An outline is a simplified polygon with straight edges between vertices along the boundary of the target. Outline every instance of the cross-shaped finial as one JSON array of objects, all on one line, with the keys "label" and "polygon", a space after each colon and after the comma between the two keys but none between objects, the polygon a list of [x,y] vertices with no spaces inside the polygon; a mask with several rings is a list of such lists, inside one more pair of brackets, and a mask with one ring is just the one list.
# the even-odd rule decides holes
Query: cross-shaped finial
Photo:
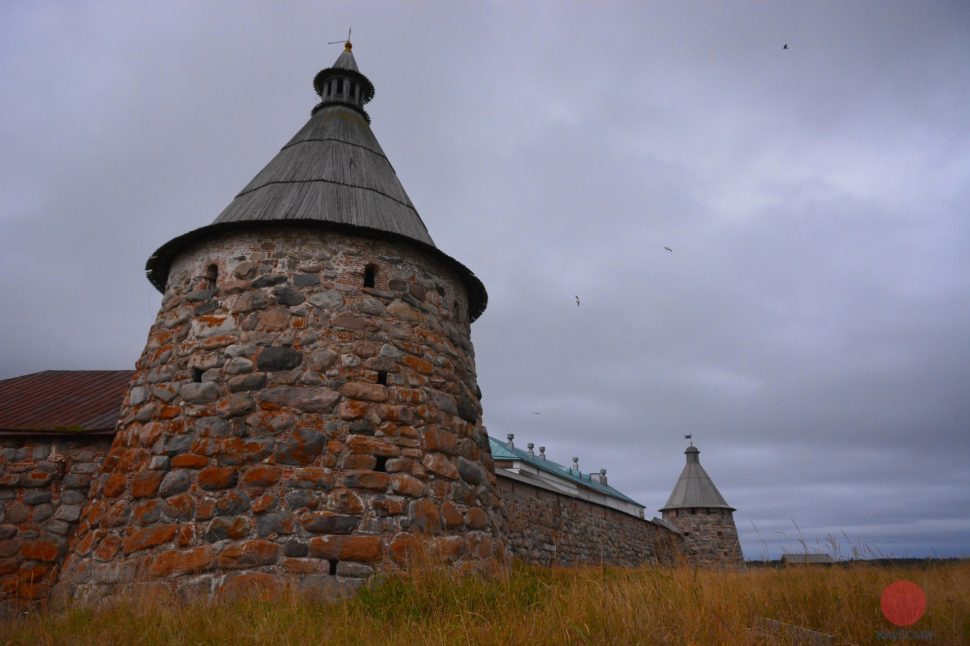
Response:
[{"label": "cross-shaped finial", "polygon": [[328,44],[344,44],[346,49],[351,49],[352,47],[351,43],[352,25],[348,29],[348,35],[346,40],[336,41],[329,41]]}]

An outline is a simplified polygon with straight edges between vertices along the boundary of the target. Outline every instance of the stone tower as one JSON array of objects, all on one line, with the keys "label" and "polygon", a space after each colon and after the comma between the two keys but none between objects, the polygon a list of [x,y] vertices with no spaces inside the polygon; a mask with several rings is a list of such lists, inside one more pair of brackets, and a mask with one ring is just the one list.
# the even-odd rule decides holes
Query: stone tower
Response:
[{"label": "stone tower", "polygon": [[663,520],[677,529],[683,536],[682,547],[685,556],[692,565],[723,565],[734,566],[743,565],[743,558],[733,517],[734,508],[729,506],[699,462],[699,450],[692,444],[685,450],[686,463],[665,506],[661,510]]},{"label": "stone tower", "polygon": [[58,592],[91,601],[143,591],[168,591],[182,597],[212,597],[249,588],[289,586],[333,596],[354,587],[373,573],[400,567],[418,545],[461,567],[478,567],[504,557],[495,476],[479,398],[469,326],[486,308],[486,290],[469,269],[437,248],[371,130],[364,106],[374,95],[374,85],[358,70],[349,41],[333,66],[318,73],[312,84],[320,98],[309,120],[212,223],[166,242],[147,262],[148,278],[165,296],[125,398],[113,445],[94,481],[58,585]]}]

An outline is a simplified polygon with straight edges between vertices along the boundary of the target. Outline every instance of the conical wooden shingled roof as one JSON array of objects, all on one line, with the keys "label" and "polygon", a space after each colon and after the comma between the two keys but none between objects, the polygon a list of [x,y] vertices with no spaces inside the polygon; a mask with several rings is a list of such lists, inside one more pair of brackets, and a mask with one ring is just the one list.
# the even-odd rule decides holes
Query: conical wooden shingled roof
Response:
[{"label": "conical wooden shingled roof", "polygon": [[667,502],[660,511],[688,508],[723,508],[735,511],[733,507],[729,506],[699,462],[699,449],[691,445],[685,451],[687,462],[679,477]]},{"label": "conical wooden shingled roof", "polygon": [[[170,265],[177,253],[189,243],[227,230],[285,224],[311,225],[345,230],[365,235],[410,241],[430,252],[457,271],[469,290],[469,320],[475,320],[485,309],[487,294],[480,280],[466,267],[437,248],[371,129],[363,106],[373,95],[373,85],[358,71],[349,42],[333,66],[320,72],[314,80],[315,88],[323,100],[314,109],[311,118],[303,127],[233,200],[211,224],[178,237],[162,246],[147,262],[147,272],[150,280],[160,291],[164,291]],[[355,89],[339,96],[333,95],[338,82]]]},{"label": "conical wooden shingled roof", "polygon": [[359,114],[344,106],[331,106],[318,112],[283,148],[236,197],[216,219],[215,223],[264,220],[314,219],[399,234],[429,245],[435,244],[371,130]]}]

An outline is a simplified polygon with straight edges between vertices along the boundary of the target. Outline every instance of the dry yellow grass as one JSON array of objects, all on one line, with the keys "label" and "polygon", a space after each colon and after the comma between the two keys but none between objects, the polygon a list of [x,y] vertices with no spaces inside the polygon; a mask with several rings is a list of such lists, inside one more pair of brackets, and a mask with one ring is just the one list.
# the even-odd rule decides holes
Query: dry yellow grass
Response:
[{"label": "dry yellow grass", "polygon": [[932,644],[970,644],[970,562],[953,562],[918,566],[882,566],[859,564],[827,568],[750,568],[744,571],[709,571],[686,567],[621,569],[608,568],[546,569],[519,565],[491,576],[461,575],[431,567],[369,586],[354,598],[334,604],[313,603],[290,596],[273,599],[253,599],[222,604],[169,605],[148,600],[136,605],[99,610],[76,608],[60,613],[40,613],[24,619],[0,622],[0,643],[11,644],[361,644],[632,644],[755,644],[798,643],[783,634],[766,635],[749,629],[765,617],[835,635],[835,643],[883,643],[878,633],[895,629],[880,613],[880,594],[888,584],[904,578],[922,586],[927,596],[927,614],[909,630],[932,633]]}]

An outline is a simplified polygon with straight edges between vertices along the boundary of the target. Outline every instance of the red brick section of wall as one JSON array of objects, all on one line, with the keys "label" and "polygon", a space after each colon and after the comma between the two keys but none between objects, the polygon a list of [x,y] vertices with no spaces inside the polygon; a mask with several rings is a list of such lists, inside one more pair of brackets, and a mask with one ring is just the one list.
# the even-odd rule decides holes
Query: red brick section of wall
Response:
[{"label": "red brick section of wall", "polygon": [[9,436],[0,438],[0,614],[14,613],[32,602],[46,598],[61,561],[68,549],[68,540],[74,531],[93,478],[110,446],[112,437],[92,435],[77,439],[40,434],[32,436]]},{"label": "red brick section of wall", "polygon": [[[458,567],[482,567],[505,555],[492,460],[481,417],[464,285],[451,269],[411,245],[314,229],[284,227],[227,235],[187,250],[174,262],[163,301],[124,403],[114,443],[97,476],[56,591],[85,602],[146,592],[169,592],[181,597],[225,595],[248,586],[293,587],[326,595],[354,589],[372,573],[398,568],[417,543],[429,543]],[[375,287],[364,287],[365,266],[377,266]]]},{"label": "red brick section of wall", "polygon": [[653,523],[624,513],[499,476],[499,490],[506,512],[508,542],[515,557],[529,563],[547,565],[607,564],[625,566],[672,563],[676,559],[678,539],[676,534]]}]

